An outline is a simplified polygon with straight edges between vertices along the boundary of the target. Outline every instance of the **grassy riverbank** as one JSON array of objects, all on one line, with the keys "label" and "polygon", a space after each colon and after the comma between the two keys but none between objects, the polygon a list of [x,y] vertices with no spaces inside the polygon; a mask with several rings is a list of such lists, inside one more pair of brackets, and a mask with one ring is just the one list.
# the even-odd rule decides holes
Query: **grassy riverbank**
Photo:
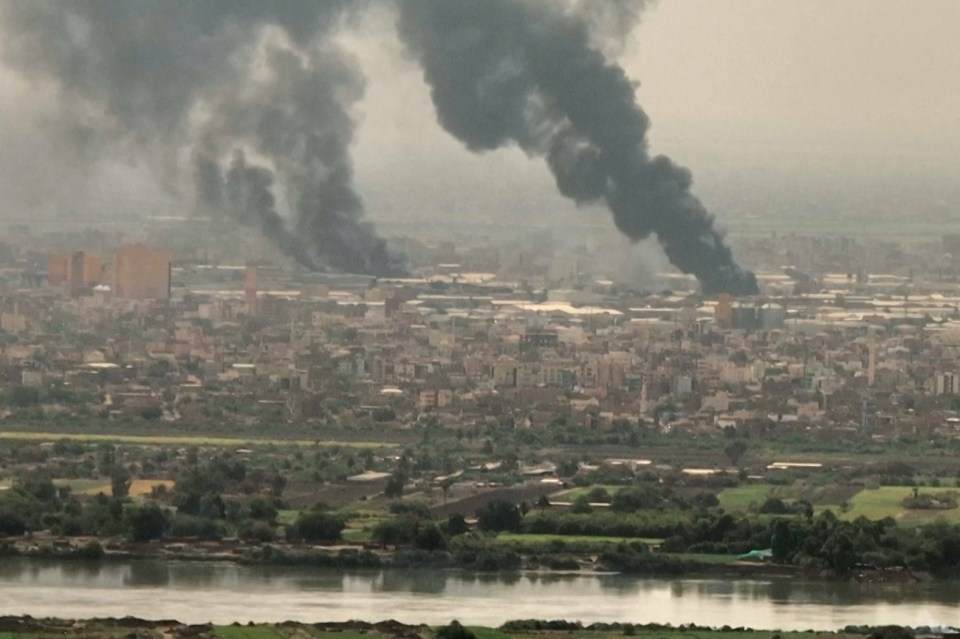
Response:
[{"label": "grassy riverbank", "polygon": [[[172,621],[149,621],[127,617],[122,619],[96,619],[81,621],[19,617],[0,617],[0,639],[37,639],[54,636],[64,639],[361,639],[448,639],[452,636],[448,627],[403,624],[393,621],[375,623],[357,622],[312,624],[291,622],[277,624],[187,625]],[[635,637],[639,639],[837,639],[857,639],[870,636],[882,636],[866,628],[832,632],[780,632],[727,627],[714,629],[705,627],[619,624],[595,624],[587,626],[568,622],[514,621],[497,628],[471,626],[458,629],[463,639],[618,639],[622,637]]]}]

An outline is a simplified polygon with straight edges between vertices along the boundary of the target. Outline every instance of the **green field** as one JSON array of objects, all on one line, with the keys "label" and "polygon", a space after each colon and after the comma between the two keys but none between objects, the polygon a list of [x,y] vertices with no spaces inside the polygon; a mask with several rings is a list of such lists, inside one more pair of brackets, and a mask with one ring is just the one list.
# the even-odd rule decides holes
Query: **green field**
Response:
[{"label": "green field", "polygon": [[234,438],[178,435],[164,436],[119,435],[113,434],[84,434],[16,431],[0,431],[0,439],[28,441],[55,441],[66,440],[86,442],[105,442],[140,445],[199,446],[232,447],[252,446],[259,445],[308,447],[312,446],[368,449],[393,448],[398,445],[378,442],[288,439]]},{"label": "green field", "polygon": [[545,544],[557,541],[571,543],[604,543],[615,544],[639,541],[651,546],[657,546],[663,543],[663,539],[605,536],[572,535],[544,534],[501,533],[496,536],[497,543],[512,544]]},{"label": "green field", "polygon": [[347,542],[354,543],[364,543],[372,541],[372,531],[368,529],[347,528],[342,533],[342,539]]},{"label": "green field", "polygon": [[[499,628],[473,626],[467,627],[476,639],[622,639],[625,635],[642,639],[771,639],[776,636],[786,639],[863,639],[863,635],[834,632],[779,632],[775,631],[725,628],[716,630],[673,627],[635,625],[618,629],[600,630],[575,629],[565,630],[518,630],[513,632]],[[213,636],[219,639],[387,639],[383,629],[339,625],[329,628],[301,623],[242,625],[237,624],[213,626]],[[74,628],[59,625],[51,627],[36,623],[24,633],[0,632],[0,639],[41,639],[48,636],[56,636],[66,639],[83,639],[87,637],[101,637],[105,639],[121,639],[135,635],[159,637],[177,636],[166,622],[158,622],[158,626],[148,629],[138,627],[135,632],[121,625],[104,626],[94,622],[81,622]],[[407,626],[405,633],[397,636],[408,637],[420,636],[426,639],[434,639],[439,627],[424,627]],[[205,633],[197,636],[205,637],[210,636]]]},{"label": "green field", "polygon": [[[776,497],[786,500],[802,497],[816,503],[816,512],[831,510],[842,519],[851,520],[861,517],[876,520],[891,517],[903,523],[923,524],[941,519],[960,524],[960,508],[945,510],[909,510],[903,507],[903,500],[913,494],[913,487],[890,487],[868,488],[860,490],[847,500],[847,507],[845,511],[839,503],[821,503],[816,497],[823,496],[823,489],[812,489],[801,486],[788,486],[782,487],[763,484],[751,484],[724,490],[717,495],[721,506],[730,511],[746,511],[761,504],[769,497]],[[920,488],[920,494],[959,493],[959,489],[952,487],[928,488]]]},{"label": "green field", "polygon": [[[852,520],[861,516],[875,520],[891,517],[903,523],[927,523],[941,519],[952,522],[960,522],[960,508],[945,510],[908,510],[903,507],[903,500],[913,494],[913,487],[888,487],[861,490],[848,501],[849,509],[841,514],[839,506],[830,508],[843,519]],[[957,488],[925,488],[919,489],[921,494],[939,494],[953,492],[959,492]]]}]

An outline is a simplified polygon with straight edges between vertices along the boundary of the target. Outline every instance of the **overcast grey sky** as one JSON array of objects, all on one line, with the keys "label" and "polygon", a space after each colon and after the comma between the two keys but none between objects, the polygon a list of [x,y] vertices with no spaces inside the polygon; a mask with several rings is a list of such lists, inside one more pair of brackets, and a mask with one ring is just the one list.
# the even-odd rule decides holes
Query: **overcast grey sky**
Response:
[{"label": "overcast grey sky", "polygon": [[[708,204],[721,200],[726,209],[737,208],[736,192],[781,188],[775,183],[730,184],[730,177],[746,169],[779,176],[829,173],[859,175],[875,172],[905,180],[953,179],[960,156],[960,49],[955,31],[960,24],[960,1],[947,0],[662,0],[650,7],[620,55],[620,62],[641,85],[637,97],[653,121],[652,148],[693,169],[698,192]],[[393,34],[388,14],[370,15],[357,32],[343,37],[362,62],[370,83],[357,115],[361,120],[355,154],[357,183],[372,217],[407,215],[424,218],[451,213],[554,211],[570,213],[573,206],[556,194],[546,167],[515,150],[471,156],[437,126],[425,84]],[[0,187],[16,201],[41,206],[60,185],[72,184],[70,200],[84,195],[50,160],[51,147],[31,125],[54,112],[41,88],[1,71]],[[159,198],[161,193],[132,171],[112,166],[90,189],[99,201]],[[958,202],[945,203],[960,213]]]},{"label": "overcast grey sky", "polygon": [[[776,174],[811,173],[900,173],[906,182],[929,170],[943,180],[955,177],[960,154],[960,52],[956,31],[960,23],[960,2],[949,0],[662,0],[649,8],[619,59],[641,86],[637,96],[653,121],[651,146],[690,167],[705,189],[740,169],[760,167]],[[415,66],[403,59],[401,46],[391,37],[384,37],[386,25],[373,23],[367,29],[379,31],[380,37],[359,36],[352,40],[371,77],[357,152],[360,180],[374,211],[412,204],[430,208],[483,207],[485,203],[525,196],[547,207],[569,210],[569,204],[553,194],[551,180],[541,163],[528,161],[520,152],[470,156],[433,124],[428,95]],[[417,176],[425,171],[445,187],[433,189]]]}]

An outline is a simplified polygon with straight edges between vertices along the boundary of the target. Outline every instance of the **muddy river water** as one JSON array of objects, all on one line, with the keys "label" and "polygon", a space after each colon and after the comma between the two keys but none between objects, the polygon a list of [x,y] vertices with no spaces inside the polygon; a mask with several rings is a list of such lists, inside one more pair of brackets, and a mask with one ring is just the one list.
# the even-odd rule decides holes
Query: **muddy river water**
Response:
[{"label": "muddy river water", "polygon": [[960,583],[890,584],[832,583],[794,579],[735,580],[699,579],[647,579],[613,575],[549,575],[530,573],[482,576],[457,572],[402,570],[361,572],[321,569],[240,566],[227,563],[138,561],[122,562],[58,562],[0,558],[0,614],[82,618],[126,615],[156,619],[176,619],[184,622],[293,621],[397,620],[410,623],[442,623],[454,618],[470,624],[498,625],[507,620],[529,618],[579,620],[585,622],[612,621],[741,626],[770,629],[837,629],[848,624],[952,625],[960,622]]}]

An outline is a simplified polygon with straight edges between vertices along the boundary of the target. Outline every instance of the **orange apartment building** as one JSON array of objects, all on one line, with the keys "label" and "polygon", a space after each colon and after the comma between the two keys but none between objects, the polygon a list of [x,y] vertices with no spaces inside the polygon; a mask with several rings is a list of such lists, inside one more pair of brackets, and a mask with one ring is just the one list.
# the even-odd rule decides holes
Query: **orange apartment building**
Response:
[{"label": "orange apartment building", "polygon": [[77,297],[84,290],[92,288],[103,281],[103,267],[101,257],[93,255],[89,255],[82,251],[67,254],[63,253],[50,255],[47,276],[48,282],[53,285],[67,285],[68,292],[73,297]]},{"label": "orange apartment building", "polygon": [[113,292],[116,297],[130,299],[156,299],[165,300],[170,299],[172,250],[153,250],[142,244],[130,244],[120,248],[116,255],[114,266],[114,283]]}]

